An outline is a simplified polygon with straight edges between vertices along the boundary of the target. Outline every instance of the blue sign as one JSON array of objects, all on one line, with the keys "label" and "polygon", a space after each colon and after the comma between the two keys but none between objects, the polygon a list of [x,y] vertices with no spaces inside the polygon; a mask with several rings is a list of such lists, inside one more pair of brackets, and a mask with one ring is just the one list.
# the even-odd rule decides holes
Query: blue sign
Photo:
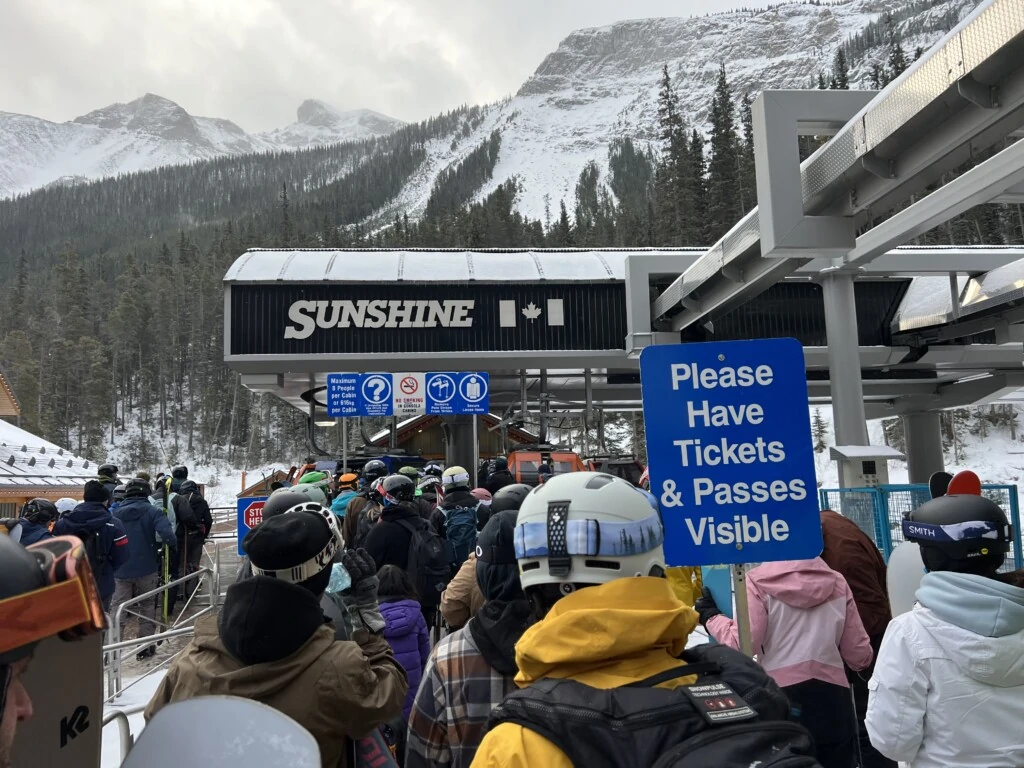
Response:
[{"label": "blue sign", "polygon": [[436,372],[432,373],[348,373],[328,375],[326,399],[328,416],[334,418],[356,416],[381,416],[422,414],[439,415],[485,414],[489,412],[489,374],[478,372]]},{"label": "blue sign", "polygon": [[425,375],[426,387],[426,413],[431,415],[468,414],[486,414],[489,410],[489,374],[476,372],[461,372],[459,373],[429,373]]},{"label": "blue sign", "polygon": [[643,404],[652,493],[660,500],[665,530],[665,552],[668,565],[688,566],[760,562],[812,558],[820,554],[822,547],[803,348],[795,339],[758,340],[653,346],[643,349],[640,359]]},{"label": "blue sign", "polygon": [[243,497],[237,499],[237,523],[238,555],[245,556],[242,546],[242,542],[251,529],[263,521],[263,507],[268,497]]}]

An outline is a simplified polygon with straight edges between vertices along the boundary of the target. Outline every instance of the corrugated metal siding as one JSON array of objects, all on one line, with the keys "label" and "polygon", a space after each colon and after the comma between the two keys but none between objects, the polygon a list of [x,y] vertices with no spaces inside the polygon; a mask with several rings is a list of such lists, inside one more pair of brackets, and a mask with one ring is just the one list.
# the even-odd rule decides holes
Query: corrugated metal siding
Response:
[{"label": "corrugated metal siding", "polygon": [[[806,346],[827,346],[823,301],[821,288],[817,283],[777,283],[739,308],[712,318],[713,333],[696,326],[684,335],[684,341],[793,337]],[[892,338],[890,327],[892,318],[909,284],[909,280],[886,280],[882,281],[860,281],[855,283],[859,344],[863,346],[890,345]]]},{"label": "corrugated metal siding", "polygon": [[[302,355],[469,351],[559,350],[604,350],[623,349],[626,332],[625,288],[623,282],[577,283],[531,285],[400,284],[306,285],[233,285],[231,289],[231,320],[230,349],[232,355]],[[307,339],[284,339],[285,328],[294,325],[287,316],[294,301],[373,300],[471,300],[476,303],[469,314],[473,326],[464,328],[317,328]],[[499,317],[499,301],[516,301],[516,327],[502,328]],[[548,325],[547,300],[562,299],[564,308],[564,326]],[[522,310],[531,302],[543,312],[533,321],[522,315]]]}]

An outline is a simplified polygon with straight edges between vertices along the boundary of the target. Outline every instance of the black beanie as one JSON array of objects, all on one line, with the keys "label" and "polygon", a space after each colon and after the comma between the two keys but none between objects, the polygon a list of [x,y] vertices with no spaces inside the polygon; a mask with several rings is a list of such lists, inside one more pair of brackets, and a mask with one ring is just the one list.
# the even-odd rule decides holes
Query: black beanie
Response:
[{"label": "black beanie", "polygon": [[[268,518],[247,534],[242,543],[242,547],[254,567],[266,571],[280,571],[298,567],[311,560],[321,553],[331,541],[332,533],[327,521],[317,514],[305,512],[293,512]],[[319,578],[311,578],[306,580],[313,583],[298,582],[316,592],[323,591],[325,582],[320,589]],[[330,559],[325,562],[318,575],[326,575],[329,580],[332,563]]]},{"label": "black beanie", "polygon": [[107,489],[103,484],[96,480],[90,480],[84,485],[83,498],[84,502],[95,502],[104,503],[110,501],[110,495]]},{"label": "black beanie", "polygon": [[519,570],[514,547],[514,534],[518,510],[507,510],[491,517],[487,522],[477,539],[476,552],[476,578],[482,593],[487,601],[509,601],[524,598],[519,576]]}]

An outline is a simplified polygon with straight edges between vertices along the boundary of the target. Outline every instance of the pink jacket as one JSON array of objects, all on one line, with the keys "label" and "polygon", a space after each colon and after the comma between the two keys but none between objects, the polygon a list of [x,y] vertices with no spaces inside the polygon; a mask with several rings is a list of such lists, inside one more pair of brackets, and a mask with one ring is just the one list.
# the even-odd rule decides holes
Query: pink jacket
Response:
[{"label": "pink jacket", "polygon": [[[783,687],[816,679],[848,688],[844,664],[857,671],[868,667],[872,659],[872,649],[848,585],[842,575],[830,569],[820,557],[809,560],[773,562],[756,567],[748,573],[747,589],[753,647],[761,666]],[[720,642],[733,648],[740,648],[736,622],[720,614],[708,621],[707,630]]]}]

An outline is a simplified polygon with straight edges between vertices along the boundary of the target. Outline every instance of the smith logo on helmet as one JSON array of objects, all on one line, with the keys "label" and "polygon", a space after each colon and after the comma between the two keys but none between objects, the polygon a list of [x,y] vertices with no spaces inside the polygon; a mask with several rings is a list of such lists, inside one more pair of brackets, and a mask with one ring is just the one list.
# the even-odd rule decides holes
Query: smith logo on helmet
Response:
[{"label": "smith logo on helmet", "polygon": [[471,300],[343,300],[321,301],[302,300],[292,303],[288,312],[289,325],[284,329],[284,339],[306,339],[318,328],[433,328],[438,327],[467,328],[473,326],[473,318],[469,315],[476,302]]}]

